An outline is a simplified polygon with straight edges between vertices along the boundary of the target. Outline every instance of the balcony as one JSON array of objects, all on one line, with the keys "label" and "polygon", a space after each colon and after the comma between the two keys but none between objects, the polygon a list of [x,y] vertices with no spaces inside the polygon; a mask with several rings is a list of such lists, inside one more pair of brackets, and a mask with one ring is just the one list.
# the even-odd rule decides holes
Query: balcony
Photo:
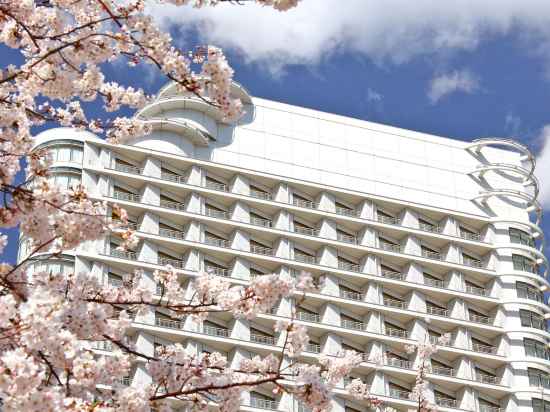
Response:
[{"label": "balcony", "polygon": [[433,306],[427,306],[427,313],[433,315],[448,317],[448,310],[446,309]]},{"label": "balcony", "polygon": [[338,269],[355,272],[360,272],[360,265],[353,263],[339,261],[338,264]]},{"label": "balcony", "polygon": [[383,300],[383,304],[386,306],[395,308],[404,309],[405,309],[405,302],[400,300],[388,298],[384,298]]},{"label": "balcony", "polygon": [[160,205],[161,207],[179,211],[185,211],[185,204],[180,202],[165,200],[161,199],[160,201]]},{"label": "balcony", "polygon": [[204,213],[205,216],[223,219],[227,219],[227,212],[206,207]]},{"label": "balcony", "polygon": [[529,386],[542,388],[549,389],[550,389],[550,376],[535,375],[531,375],[530,377],[529,375]]},{"label": "balcony", "polygon": [[422,249],[421,253],[422,257],[434,260],[442,260],[442,258],[441,253],[429,250],[423,249]]},{"label": "balcony", "polygon": [[106,351],[112,351],[113,349],[113,343],[110,341],[92,341],[91,344],[92,349]]},{"label": "balcony", "polygon": [[389,396],[393,398],[410,400],[411,398],[411,392],[407,391],[390,388],[389,392]]},{"label": "balcony", "polygon": [[404,339],[408,338],[408,331],[401,329],[386,327],[385,329],[385,333],[383,333],[387,336],[400,338],[404,338]]},{"label": "balcony", "polygon": [[268,201],[272,200],[272,196],[271,193],[250,189],[250,196],[256,198],[264,200],[268,200]]},{"label": "balcony", "polygon": [[212,246],[224,248],[229,248],[231,243],[227,240],[209,236],[205,236],[203,243]]},{"label": "balcony", "polygon": [[257,254],[265,255],[268,256],[272,256],[273,254],[273,249],[269,247],[267,247],[256,245],[250,245],[250,252]]},{"label": "balcony", "polygon": [[482,262],[480,260],[463,256],[462,260],[462,264],[466,266],[477,268],[482,268],[483,266]]},{"label": "balcony", "polygon": [[335,211],[335,213],[343,216],[356,217],[358,216],[358,212],[355,210],[336,206]]},{"label": "balcony", "polygon": [[250,341],[256,343],[270,345],[275,345],[275,338],[272,336],[261,335],[255,334],[251,334],[250,337]]},{"label": "balcony", "polygon": [[341,298],[343,298],[353,300],[362,301],[364,297],[364,295],[358,292],[349,291],[345,290],[340,290],[339,294]]},{"label": "balcony", "polygon": [[250,406],[256,408],[272,410],[277,410],[277,401],[255,397],[251,397],[250,400]]},{"label": "balcony", "polygon": [[136,194],[117,191],[114,191],[112,197],[115,199],[125,201],[133,202],[137,202],[139,203],[141,198],[140,195]]},{"label": "balcony", "polygon": [[474,241],[481,241],[481,234],[477,233],[469,232],[461,230],[460,231],[460,237],[463,239]]},{"label": "balcony", "polygon": [[215,182],[207,180],[204,185],[205,188],[214,190],[227,192],[228,190],[227,185],[223,183]]},{"label": "balcony", "polygon": [[321,352],[321,348],[319,344],[313,343],[308,343],[305,350],[308,352],[313,353],[319,353]]},{"label": "balcony", "polygon": [[472,343],[472,350],[479,353],[490,354],[496,354],[497,350],[497,348],[493,346],[480,344],[474,343]]},{"label": "balcony", "polygon": [[447,408],[457,408],[458,403],[456,399],[439,397],[435,397],[435,403],[439,406]]},{"label": "balcony", "polygon": [[316,238],[319,234],[319,230],[317,229],[299,226],[294,226],[294,233],[310,236],[315,236]]},{"label": "balcony", "polygon": [[218,276],[229,277],[231,276],[231,271],[229,270],[230,269],[217,267],[218,266],[205,265],[205,271],[206,273]]},{"label": "balcony", "polygon": [[380,240],[379,243],[379,248],[386,251],[397,253],[401,253],[402,249],[401,245],[388,242]]},{"label": "balcony", "polygon": [[388,359],[387,357],[385,364],[388,366],[406,369],[411,369],[412,365],[410,361],[408,360],[401,359],[396,357],[389,357]]},{"label": "balcony", "polygon": [[294,255],[294,260],[303,263],[312,264],[316,264],[317,260],[318,259],[314,256],[309,255],[295,252]]},{"label": "balcony", "polygon": [[479,405],[479,412],[502,412],[502,409],[499,407],[495,406],[483,405]]},{"label": "balcony", "polygon": [[385,224],[396,225],[398,224],[398,220],[396,217],[378,214],[377,217],[377,221]]},{"label": "balcony", "polygon": [[321,319],[319,314],[312,313],[300,311],[296,312],[296,317],[298,320],[310,322],[320,323]]},{"label": "balcony", "polygon": [[494,318],[489,317],[485,316],[472,314],[470,312],[469,316],[469,320],[476,323],[484,324],[488,325],[492,325],[494,321]]},{"label": "balcony", "polygon": [[429,278],[424,278],[424,284],[428,286],[439,288],[446,288],[446,282],[442,280]]},{"label": "balcony", "polygon": [[136,174],[140,175],[143,173],[143,169],[140,168],[135,166],[120,164],[121,163],[116,163],[114,169],[121,172],[125,173]]},{"label": "balcony", "polygon": [[125,386],[130,386],[132,382],[132,380],[129,376],[125,376],[127,377],[124,377],[119,380],[120,384],[124,385]]},{"label": "balcony", "polygon": [[454,368],[447,367],[441,366],[432,366],[431,369],[431,373],[438,375],[451,377],[455,376],[455,372]]},{"label": "balcony", "polygon": [[184,329],[184,322],[176,320],[167,319],[161,318],[156,318],[155,321],[155,325],[161,327],[169,328],[172,329],[176,329],[180,330]]},{"label": "balcony", "polygon": [[312,209],[316,209],[318,207],[317,206],[313,201],[305,200],[295,198],[292,200],[292,204],[295,206]]},{"label": "balcony", "polygon": [[337,239],[338,241],[352,244],[356,244],[357,242],[357,240],[355,236],[338,233],[337,235]]},{"label": "balcony", "polygon": [[109,254],[113,257],[122,259],[131,260],[137,260],[137,256],[136,252],[130,251],[119,250],[115,249],[111,249]]},{"label": "balcony", "polygon": [[160,228],[159,231],[159,236],[171,238],[175,239],[179,239],[183,240],[185,237],[185,233],[181,231],[173,230],[172,229]]},{"label": "balcony", "polygon": [[180,269],[185,269],[185,264],[183,260],[174,259],[162,257],[158,257],[158,264],[164,266],[169,265],[175,268]]},{"label": "balcony", "polygon": [[422,222],[419,222],[419,226],[420,230],[433,233],[441,233],[441,227],[437,225],[434,225]]},{"label": "balcony", "polygon": [[265,227],[270,228],[272,227],[272,221],[267,219],[252,217],[250,217],[250,224],[257,226]]},{"label": "balcony", "polygon": [[499,384],[500,380],[498,377],[491,375],[479,373],[477,373],[475,377],[476,381],[481,383],[497,385]]},{"label": "balcony", "polygon": [[222,337],[226,338],[230,336],[230,330],[226,328],[222,328],[208,325],[203,325],[203,333],[211,336]]},{"label": "balcony", "polygon": [[181,184],[186,184],[186,177],[184,176],[171,173],[162,172],[161,175],[161,179],[164,180],[173,182]]},{"label": "balcony", "polygon": [[480,296],[487,296],[487,292],[486,289],[473,286],[466,285],[465,289],[466,293],[472,294]]},{"label": "balcony", "polygon": [[364,323],[359,321],[348,320],[344,319],[345,320],[341,320],[341,327],[348,329],[363,331],[366,329]]},{"label": "balcony", "polygon": [[396,271],[384,269],[381,269],[381,276],[389,279],[400,280],[404,280],[405,277],[403,273]]}]

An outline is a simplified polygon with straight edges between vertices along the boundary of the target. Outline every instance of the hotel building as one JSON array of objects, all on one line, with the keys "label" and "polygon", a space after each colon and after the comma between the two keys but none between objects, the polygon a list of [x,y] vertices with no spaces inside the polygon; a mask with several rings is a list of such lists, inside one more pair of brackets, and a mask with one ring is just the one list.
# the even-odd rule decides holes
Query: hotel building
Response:
[{"label": "hotel building", "polygon": [[[296,311],[297,322],[307,325],[311,340],[300,360],[313,364],[321,353],[336,355],[344,348],[364,353],[364,361],[355,368],[350,378],[360,378],[370,385],[370,391],[398,411],[417,410],[409,395],[415,381],[416,355],[406,354],[405,345],[450,334],[452,340],[431,358],[430,395],[443,411],[550,411],[550,337],[546,322],[550,309],[543,294],[548,285],[535,175],[535,161],[528,149],[515,141],[491,138],[462,142],[252,97],[237,83],[232,92],[243,100],[246,113],[237,125],[224,123],[218,109],[190,95],[176,93],[174,85],[162,87],[155,100],[137,114],[154,128],[153,133],[126,145],[113,145],[89,133],[68,129],[51,129],[37,136],[37,147],[48,147],[55,159],[50,172],[54,181],[66,188],[81,181],[95,198],[125,207],[141,241],[134,251],[119,252],[117,236],[83,244],[73,252],[34,265],[69,272],[89,271],[106,283],[121,285],[122,274],[141,268],[149,276],[151,289],[157,290],[151,274],[168,263],[178,269],[184,288],[199,272],[209,272],[241,285],[262,274],[310,272],[323,288],[302,298],[284,299],[272,310],[250,322],[215,313],[201,324],[152,311],[136,318],[130,332],[139,350],[152,355],[157,347],[177,342],[196,352],[221,351],[235,367],[243,357],[280,351],[283,340],[272,331],[275,321]],[[274,396],[268,388],[260,388],[243,396],[243,411],[271,410],[297,412],[304,409],[291,395]],[[349,396],[343,384],[334,390],[334,412],[366,411],[365,405]],[[132,385],[148,382],[150,378],[139,361],[125,383]],[[96,344],[97,352],[109,356],[109,344]],[[21,238],[20,258],[25,255],[25,238]]]}]

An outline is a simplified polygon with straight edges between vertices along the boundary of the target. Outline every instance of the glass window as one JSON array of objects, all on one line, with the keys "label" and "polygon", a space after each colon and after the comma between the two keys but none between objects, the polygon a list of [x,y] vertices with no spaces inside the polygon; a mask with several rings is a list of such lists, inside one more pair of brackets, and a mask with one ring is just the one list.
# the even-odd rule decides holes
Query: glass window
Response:
[{"label": "glass window", "polygon": [[517,297],[521,298],[533,300],[540,302],[544,302],[543,293],[535,287],[527,283],[521,282],[516,282]]},{"label": "glass window", "polygon": [[542,316],[534,312],[522,309],[518,312],[520,312],[521,325],[525,327],[530,327],[539,329],[546,330],[546,322]]},{"label": "glass window", "polygon": [[535,246],[535,242],[532,236],[528,233],[524,231],[514,228],[509,228],[509,234],[511,242],[525,245],[533,247]]},{"label": "glass window", "polygon": [[524,345],[526,356],[530,356],[537,357],[543,359],[550,360],[550,354],[545,344],[539,341],[532,339],[524,338]]},{"label": "glass window", "polygon": [[531,259],[527,257],[522,255],[517,255],[512,255],[513,266],[514,270],[518,270],[533,273],[538,273],[538,268],[536,263]]},{"label": "glass window", "polygon": [[542,370],[534,368],[528,368],[529,385],[532,386],[545,388],[550,389],[550,378],[549,374]]},{"label": "glass window", "polygon": [[550,412],[550,401],[544,401],[540,399],[534,398],[532,400],[532,408],[533,412]]}]

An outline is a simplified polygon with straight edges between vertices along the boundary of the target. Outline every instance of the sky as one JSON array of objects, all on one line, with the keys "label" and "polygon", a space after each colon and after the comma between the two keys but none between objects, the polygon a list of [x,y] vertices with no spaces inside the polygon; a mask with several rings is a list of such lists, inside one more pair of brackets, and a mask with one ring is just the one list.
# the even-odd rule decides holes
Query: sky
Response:
[{"label": "sky", "polygon": [[[247,3],[243,5],[225,4],[213,8],[199,9],[152,4],[149,10],[159,24],[171,33],[177,46],[186,50],[198,44],[212,44],[223,48],[235,72],[235,78],[255,96],[320,110],[466,141],[488,136],[512,137],[529,146],[537,155],[537,174],[542,183],[540,200],[545,208],[544,231],[550,237],[550,144],[544,145],[550,138],[550,2],[536,0],[458,0],[450,2],[437,0],[302,0],[297,8],[285,13]],[[144,88],[148,93],[155,93],[166,81],[149,69],[130,69],[120,63],[107,70],[108,77],[125,84]],[[15,58],[0,47],[0,66]],[[13,241],[5,254],[7,260],[15,259],[15,246]]]}]

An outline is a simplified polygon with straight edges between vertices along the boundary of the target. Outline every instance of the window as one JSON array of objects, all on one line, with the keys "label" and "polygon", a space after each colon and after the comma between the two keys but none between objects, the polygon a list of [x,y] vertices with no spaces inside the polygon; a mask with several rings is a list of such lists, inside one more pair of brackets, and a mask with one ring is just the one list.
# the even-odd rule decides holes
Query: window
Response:
[{"label": "window", "polygon": [[550,360],[550,353],[547,348],[547,345],[542,342],[532,339],[524,338],[524,345],[526,356],[531,356],[547,360]]},{"label": "window", "polygon": [[531,259],[525,256],[521,255],[516,255],[512,255],[513,266],[514,270],[518,270],[533,273],[537,273],[538,269],[537,264]]},{"label": "window", "polygon": [[72,146],[57,146],[49,149],[49,153],[50,153],[53,161],[66,162],[82,163],[82,154],[83,150],[82,147]]},{"label": "window", "polygon": [[533,237],[528,233],[524,231],[514,228],[509,228],[509,233],[510,239],[512,243],[516,243],[528,246],[535,247],[535,242]]},{"label": "window", "polygon": [[546,322],[542,316],[532,311],[520,309],[520,313],[521,325],[525,327],[530,327],[543,330],[546,330]]},{"label": "window", "polygon": [[540,387],[550,389],[550,375],[544,371],[534,368],[528,368],[529,386]]},{"label": "window", "polygon": [[532,408],[533,412],[550,412],[550,401],[544,401],[540,399],[533,398],[532,401]]},{"label": "window", "polygon": [[74,172],[69,170],[63,172],[53,171],[48,178],[49,182],[62,189],[68,190],[73,188],[81,183],[81,179],[80,172]]},{"label": "window", "polygon": [[517,297],[524,298],[537,301],[538,302],[544,302],[543,293],[535,287],[529,284],[522,282],[516,282]]}]

